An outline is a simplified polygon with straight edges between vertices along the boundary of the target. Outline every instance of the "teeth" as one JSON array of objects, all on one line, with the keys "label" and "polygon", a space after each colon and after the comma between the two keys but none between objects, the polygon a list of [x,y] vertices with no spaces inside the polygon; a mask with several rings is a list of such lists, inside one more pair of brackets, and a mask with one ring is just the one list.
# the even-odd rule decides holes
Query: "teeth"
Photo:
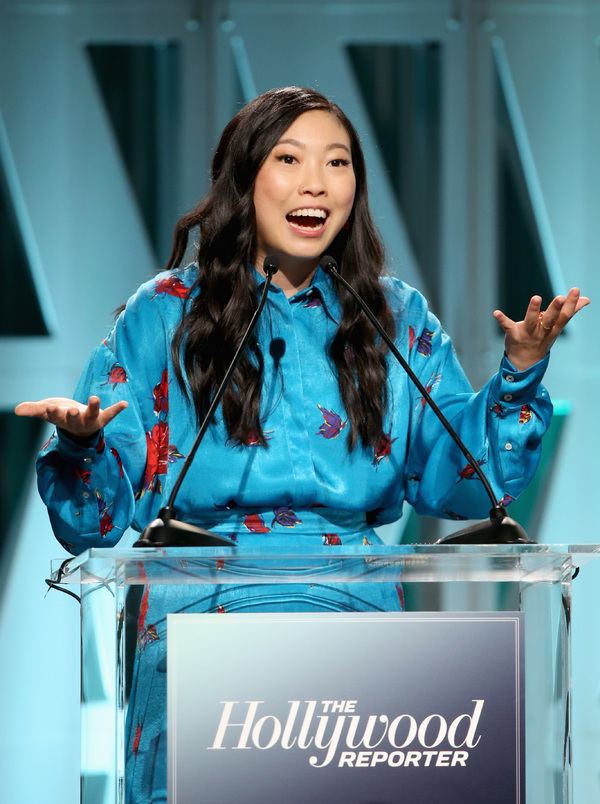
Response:
[{"label": "teeth", "polygon": [[305,208],[301,209],[294,210],[287,215],[292,216],[316,217],[325,219],[327,217],[327,213],[325,210],[312,208]]}]

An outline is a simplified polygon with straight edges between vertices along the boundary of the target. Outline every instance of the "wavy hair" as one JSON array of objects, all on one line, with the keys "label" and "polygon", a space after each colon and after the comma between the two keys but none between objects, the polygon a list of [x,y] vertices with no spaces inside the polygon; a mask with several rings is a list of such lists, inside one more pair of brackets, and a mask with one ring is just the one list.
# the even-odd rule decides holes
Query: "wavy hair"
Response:
[{"label": "wavy hair", "polygon": [[[256,176],[269,153],[298,116],[306,112],[320,110],[330,113],[341,123],[349,136],[356,183],[355,199],[347,228],[343,228],[329,248],[346,280],[353,284],[393,338],[396,328],[379,280],[383,270],[384,248],[369,211],[366,169],[359,138],[352,124],[338,106],[314,90],[296,87],[270,90],[247,104],[225,127],[212,160],[210,192],[195,209],[181,218],[175,226],[173,250],[166,266],[168,270],[180,266],[186,255],[190,230],[198,229],[197,278],[188,294],[188,302],[172,342],[172,355],[178,382],[192,398],[199,422],[203,418],[258,304],[256,282],[249,267],[256,242],[256,225],[253,199]],[[329,348],[337,376],[341,396],[349,419],[348,449],[352,452],[359,439],[363,446],[377,446],[384,434],[383,421],[387,405],[385,348],[350,294],[341,285],[334,286],[341,305],[341,318]],[[239,364],[222,402],[222,414],[230,438],[246,445],[252,439],[267,447],[260,420],[263,356],[255,339]]]}]

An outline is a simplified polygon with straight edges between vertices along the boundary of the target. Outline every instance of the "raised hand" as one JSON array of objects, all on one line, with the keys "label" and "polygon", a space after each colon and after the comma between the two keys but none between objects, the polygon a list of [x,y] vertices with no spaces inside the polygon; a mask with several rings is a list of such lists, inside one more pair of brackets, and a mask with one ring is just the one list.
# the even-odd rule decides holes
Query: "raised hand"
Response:
[{"label": "raised hand", "polygon": [[14,412],[20,416],[39,417],[74,436],[83,438],[92,436],[103,428],[123,410],[128,406],[128,402],[120,401],[103,410],[100,406],[100,399],[96,396],[90,396],[87,406],[72,399],[56,397],[48,398],[35,402],[22,402],[16,407]]},{"label": "raised hand", "polygon": [[566,297],[562,296],[555,297],[545,310],[541,311],[542,298],[534,295],[529,303],[524,319],[518,322],[512,320],[499,310],[494,311],[494,316],[505,332],[505,351],[508,358],[518,371],[522,371],[544,358],[560,333],[576,313],[591,302],[588,297],[581,296],[579,288],[572,288]]}]

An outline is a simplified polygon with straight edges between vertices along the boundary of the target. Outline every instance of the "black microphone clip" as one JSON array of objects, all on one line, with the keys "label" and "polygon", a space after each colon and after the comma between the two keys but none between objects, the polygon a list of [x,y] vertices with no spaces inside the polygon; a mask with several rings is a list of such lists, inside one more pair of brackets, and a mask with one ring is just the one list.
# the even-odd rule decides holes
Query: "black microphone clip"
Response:
[{"label": "black microphone clip", "polygon": [[533,544],[523,527],[508,515],[505,506],[497,505],[490,510],[490,518],[453,533],[436,541],[435,544],[470,544],[487,545],[510,544]]},{"label": "black microphone clip", "polygon": [[236,546],[233,541],[221,535],[186,522],[177,520],[174,509],[169,506],[164,506],[159,512],[158,518],[149,523],[143,531],[139,539],[134,543],[133,547],[194,547],[198,546],[231,547]]}]

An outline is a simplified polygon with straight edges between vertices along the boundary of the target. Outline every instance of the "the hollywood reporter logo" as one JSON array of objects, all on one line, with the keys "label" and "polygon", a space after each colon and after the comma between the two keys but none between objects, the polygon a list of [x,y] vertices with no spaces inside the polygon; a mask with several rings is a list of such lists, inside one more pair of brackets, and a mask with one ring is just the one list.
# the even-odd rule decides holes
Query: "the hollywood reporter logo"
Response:
[{"label": "the hollywood reporter logo", "polygon": [[481,738],[478,727],[485,700],[475,699],[472,713],[467,712],[457,715],[450,723],[441,715],[436,713],[428,715],[419,722],[413,715],[404,713],[390,719],[387,715],[370,715],[365,718],[355,713],[358,701],[289,701],[290,707],[285,720],[271,714],[263,714],[265,701],[222,701],[223,709],[214,740],[208,750],[248,750],[253,748],[265,751],[278,746],[283,749],[318,750],[325,752],[324,756],[311,753],[308,763],[315,768],[326,767],[336,758],[338,767],[374,767],[383,763],[393,767],[465,766],[469,757],[469,751],[477,746]]}]

